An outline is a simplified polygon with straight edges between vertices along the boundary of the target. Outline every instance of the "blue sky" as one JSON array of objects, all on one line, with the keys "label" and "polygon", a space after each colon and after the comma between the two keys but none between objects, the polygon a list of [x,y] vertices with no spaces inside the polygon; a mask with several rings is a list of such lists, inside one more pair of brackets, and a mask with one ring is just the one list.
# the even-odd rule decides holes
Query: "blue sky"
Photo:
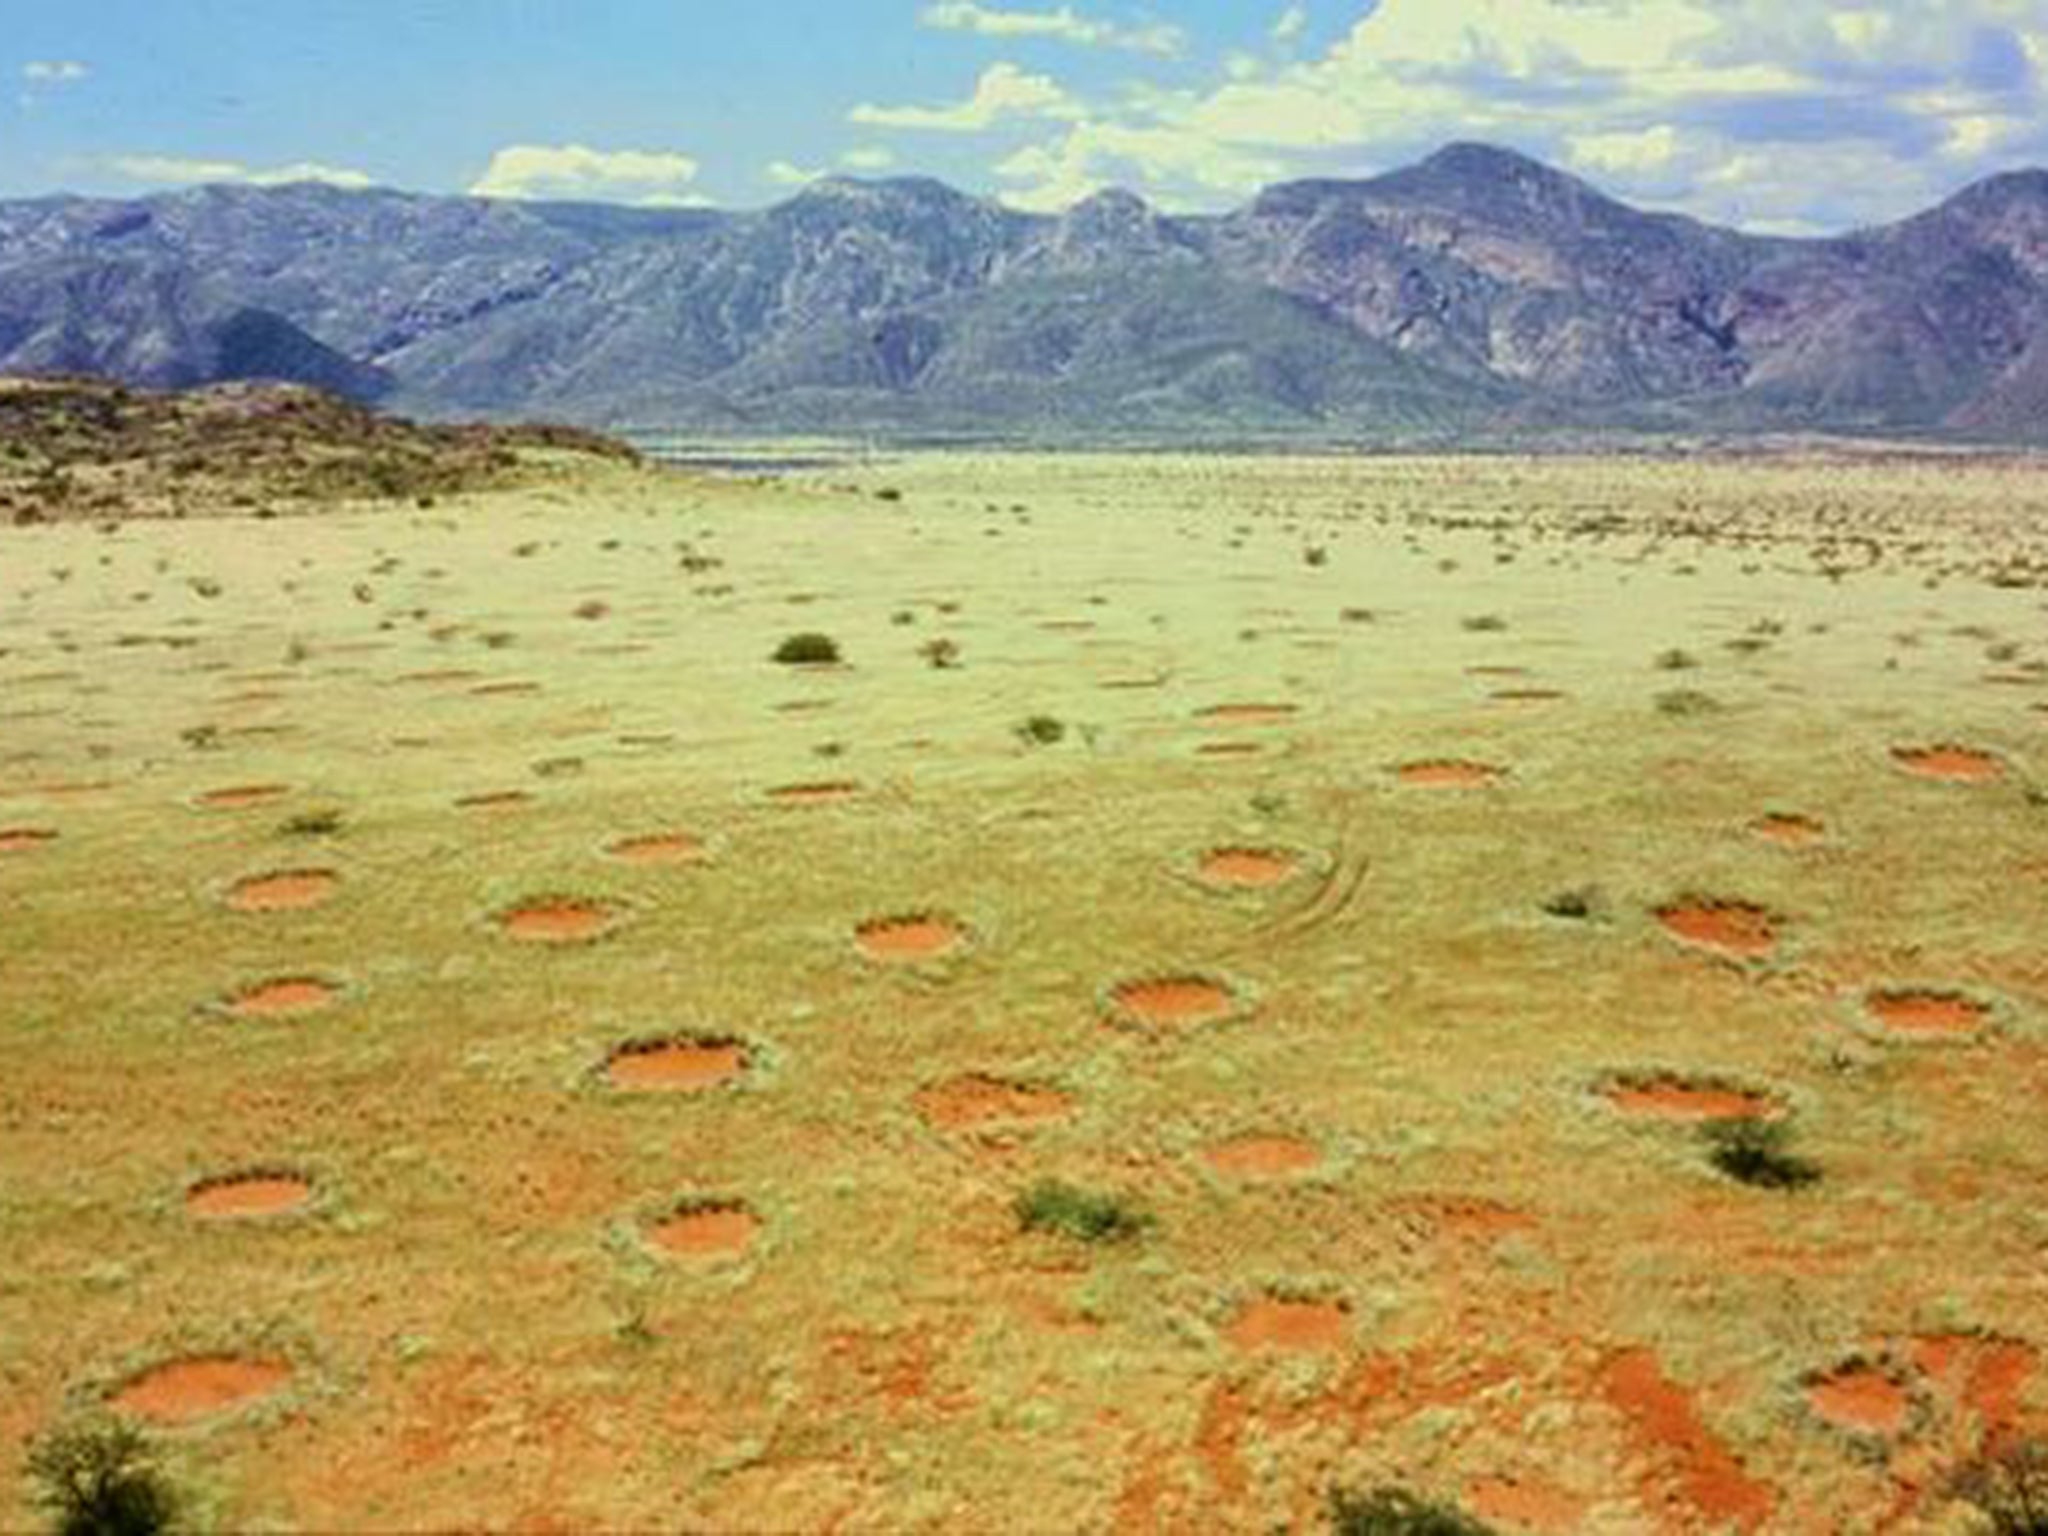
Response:
[{"label": "blue sky", "polygon": [[211,181],[326,180],[505,196],[570,196],[646,204],[762,205],[822,173],[931,173],[1022,207],[1056,208],[1106,184],[1128,185],[1171,208],[1228,208],[1266,182],[1305,174],[1367,174],[1405,162],[1454,137],[1519,146],[1639,201],[1767,230],[1833,229],[1915,210],[1982,174],[2047,160],[2048,0],[1235,0],[489,0],[74,0],[69,4],[11,5],[0,54],[14,97],[0,117],[0,195],[139,192]]}]

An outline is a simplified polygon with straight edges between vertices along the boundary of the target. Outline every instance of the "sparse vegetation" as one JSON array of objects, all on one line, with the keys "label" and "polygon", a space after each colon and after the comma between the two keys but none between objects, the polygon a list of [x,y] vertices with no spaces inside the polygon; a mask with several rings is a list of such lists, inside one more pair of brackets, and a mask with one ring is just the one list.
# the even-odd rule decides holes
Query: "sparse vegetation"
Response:
[{"label": "sparse vegetation", "polygon": [[151,1445],[135,1426],[115,1419],[98,1419],[58,1428],[32,1444],[25,1465],[37,1501],[50,1516],[55,1536],[156,1536],[176,1529],[183,1502]]},{"label": "sparse vegetation", "polygon": [[1018,1196],[1014,1206],[1021,1228],[1027,1231],[1050,1232],[1092,1243],[1110,1243],[1134,1239],[1153,1227],[1155,1218],[1118,1196],[1094,1193],[1055,1179],[1044,1179]]},{"label": "sparse vegetation", "polygon": [[2048,1441],[2031,1437],[1991,1450],[1961,1468],[1951,1479],[1951,1493],[1981,1515],[1986,1536],[2048,1536]]},{"label": "sparse vegetation", "polygon": [[1701,691],[1685,689],[1663,692],[1656,697],[1655,706],[1660,713],[1675,718],[1692,718],[1721,712],[1722,706],[1719,700]]}]

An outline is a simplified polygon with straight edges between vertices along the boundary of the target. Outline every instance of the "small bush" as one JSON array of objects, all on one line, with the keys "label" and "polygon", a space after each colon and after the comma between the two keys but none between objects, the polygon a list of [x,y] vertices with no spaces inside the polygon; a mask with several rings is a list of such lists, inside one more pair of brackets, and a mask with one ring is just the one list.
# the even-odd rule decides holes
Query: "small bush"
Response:
[{"label": "small bush", "polygon": [[1462,626],[1466,631],[1476,633],[1496,633],[1505,631],[1509,627],[1507,621],[1501,616],[1488,614],[1469,617],[1462,621]]},{"label": "small bush", "polygon": [[1088,1242],[1112,1242],[1133,1239],[1152,1227],[1154,1218],[1116,1197],[1092,1193],[1059,1180],[1042,1180],[1017,1197],[1014,1207],[1022,1228],[1027,1231],[1049,1231]]},{"label": "small bush", "polygon": [[1016,728],[1016,734],[1025,744],[1047,746],[1059,744],[1065,737],[1067,728],[1058,718],[1043,714],[1036,714],[1029,717]]},{"label": "small bush", "polygon": [[1682,649],[1672,648],[1663,652],[1657,657],[1656,664],[1660,670],[1679,671],[1696,668],[1699,664],[1698,659],[1690,653]]},{"label": "small bush", "polygon": [[1598,892],[1589,888],[1564,891],[1542,902],[1542,909],[1545,914],[1554,918],[1571,921],[1590,921],[1598,915],[1601,907],[1601,899]]},{"label": "small bush", "polygon": [[1710,695],[1694,690],[1673,690],[1658,695],[1654,704],[1660,713],[1677,718],[1695,717],[1718,712],[1722,707],[1719,701]]},{"label": "small bush", "polygon": [[1336,1536],[1493,1536],[1488,1527],[1450,1506],[1428,1501],[1399,1488],[1382,1488],[1361,1496],[1339,1490],[1331,1496],[1330,1521]]},{"label": "small bush", "polygon": [[807,632],[789,636],[776,649],[773,659],[782,665],[813,665],[838,663],[841,656],[840,647],[831,637],[815,632]]},{"label": "small bush", "polygon": [[2048,1536],[2048,1441],[2029,1439],[1984,1456],[1958,1470],[1950,1485],[1955,1496],[1975,1507],[1985,1518],[1992,1536]]},{"label": "small bush", "polygon": [[1799,1189],[1818,1182],[1822,1175],[1819,1165],[1790,1151],[1790,1128],[1782,1122],[1747,1119],[1713,1122],[1702,1132],[1709,1146],[1709,1160],[1718,1171],[1742,1184],[1771,1189]]},{"label": "small bush", "polygon": [[343,825],[343,815],[339,810],[324,809],[293,815],[279,826],[281,835],[299,837],[329,836],[337,833]]},{"label": "small bush", "polygon": [[933,669],[950,669],[958,666],[960,649],[956,642],[945,638],[938,638],[921,645],[919,653]]},{"label": "small bush", "polygon": [[25,1464],[38,1503],[50,1512],[59,1536],[150,1536],[171,1530],[177,1521],[180,1501],[175,1488],[157,1463],[153,1452],[136,1427],[117,1421],[96,1421],[59,1429],[35,1442]]}]

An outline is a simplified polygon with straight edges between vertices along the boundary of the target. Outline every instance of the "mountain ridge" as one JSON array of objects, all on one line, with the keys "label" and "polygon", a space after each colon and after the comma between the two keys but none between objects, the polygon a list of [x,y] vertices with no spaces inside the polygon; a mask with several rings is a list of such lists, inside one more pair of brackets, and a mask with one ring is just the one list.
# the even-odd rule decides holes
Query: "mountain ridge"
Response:
[{"label": "mountain ridge", "polygon": [[2043,441],[2048,428],[2048,170],[2004,172],[1893,224],[1812,239],[1757,235],[1634,207],[1580,178],[1509,149],[1464,141],[1377,177],[1280,182],[1224,214],[1173,215],[1122,189],[1097,193],[1059,214],[1022,213],[927,177],[827,178],[768,208],[735,212],[512,202],[318,186],[195,189],[133,200],[66,197],[0,203],[0,372],[94,372],[148,385],[281,376],[427,415],[551,416],[594,424],[700,429],[1174,436],[1236,431],[1377,439],[1490,430],[1858,431]]}]

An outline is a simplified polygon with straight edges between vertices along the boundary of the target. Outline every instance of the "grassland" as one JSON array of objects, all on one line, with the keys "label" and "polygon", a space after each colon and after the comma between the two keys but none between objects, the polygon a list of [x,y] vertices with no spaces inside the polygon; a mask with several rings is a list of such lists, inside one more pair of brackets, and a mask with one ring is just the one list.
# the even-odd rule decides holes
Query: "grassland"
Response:
[{"label": "grassland", "polygon": [[[1972,1530],[1948,1474],[2048,1418],[2048,1202],[2048,805],[2043,802],[2048,480],[2024,463],[929,457],[755,487],[603,463],[537,485],[284,519],[31,525],[0,534],[0,1528],[27,1524],[27,1439],[109,1401],[153,1428],[208,1519],[243,1529],[1268,1529],[1315,1524],[1334,1490],[1400,1484],[1510,1531]],[[1729,1177],[1701,1126],[1747,1118],[1819,1176],[1779,1188]],[[777,647],[810,632],[837,643],[836,664],[778,665]]]}]

